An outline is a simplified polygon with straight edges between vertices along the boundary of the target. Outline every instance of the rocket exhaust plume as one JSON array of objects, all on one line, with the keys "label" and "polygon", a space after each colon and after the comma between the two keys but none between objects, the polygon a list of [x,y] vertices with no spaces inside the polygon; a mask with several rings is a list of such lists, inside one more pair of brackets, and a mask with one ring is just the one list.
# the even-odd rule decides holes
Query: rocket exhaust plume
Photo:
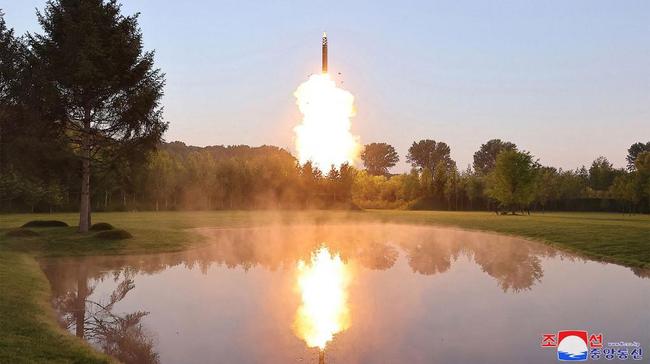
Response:
[{"label": "rocket exhaust plume", "polygon": [[328,72],[328,46],[327,37],[324,32],[322,40],[322,74],[312,74],[308,80],[299,86],[294,93],[298,107],[303,116],[302,123],[294,128],[296,148],[301,165],[311,160],[312,164],[322,171],[326,172],[333,166],[337,168],[344,163],[353,164],[360,152],[359,138],[350,133],[351,123],[350,118],[355,115],[353,94],[336,86]]},{"label": "rocket exhaust plume", "polygon": [[304,340],[309,347],[316,347],[320,349],[319,357],[324,360],[324,350],[328,342],[332,340],[335,334],[345,330],[349,327],[349,312],[347,300],[347,289],[349,282],[349,269],[342,261],[339,255],[332,255],[326,246],[324,246],[312,254],[310,262],[299,261],[297,267],[298,278],[297,284],[302,300],[302,304],[298,309],[294,323],[294,329],[297,335]]}]

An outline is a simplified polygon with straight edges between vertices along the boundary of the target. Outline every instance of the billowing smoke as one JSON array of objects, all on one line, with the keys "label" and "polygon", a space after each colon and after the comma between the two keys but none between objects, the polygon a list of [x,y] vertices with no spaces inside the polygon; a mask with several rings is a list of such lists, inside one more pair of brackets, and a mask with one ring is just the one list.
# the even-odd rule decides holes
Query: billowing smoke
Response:
[{"label": "billowing smoke", "polygon": [[359,155],[360,145],[357,137],[350,133],[351,123],[350,118],[355,115],[353,94],[337,86],[327,73],[313,75],[298,87],[294,94],[303,117],[302,123],[294,128],[296,136],[295,142],[299,160],[301,164],[311,161],[313,165],[326,173],[333,165],[337,168],[344,163],[353,164]]}]

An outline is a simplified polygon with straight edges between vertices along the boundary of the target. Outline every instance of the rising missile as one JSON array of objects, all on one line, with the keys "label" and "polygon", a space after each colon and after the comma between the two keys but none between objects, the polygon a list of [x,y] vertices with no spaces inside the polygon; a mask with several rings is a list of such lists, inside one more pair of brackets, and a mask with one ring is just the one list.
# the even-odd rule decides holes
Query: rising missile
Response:
[{"label": "rising missile", "polygon": [[328,64],[327,43],[327,37],[326,32],[323,32],[322,43],[322,74],[326,74],[328,70]]}]

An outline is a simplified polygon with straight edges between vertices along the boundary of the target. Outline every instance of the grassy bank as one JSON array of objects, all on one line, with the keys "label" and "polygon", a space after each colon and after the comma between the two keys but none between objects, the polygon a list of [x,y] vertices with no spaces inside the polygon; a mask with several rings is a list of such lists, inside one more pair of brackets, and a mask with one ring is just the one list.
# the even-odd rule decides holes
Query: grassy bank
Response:
[{"label": "grassy bank", "polygon": [[[0,215],[0,330],[0,362],[107,362],[107,358],[95,353],[79,340],[64,333],[57,325],[49,304],[49,286],[34,257],[45,256],[128,254],[176,251],[201,243],[200,238],[189,229],[199,227],[242,227],[275,223],[354,222],[389,222],[453,226],[468,229],[482,230],[521,236],[542,241],[595,258],[631,266],[650,268],[650,216],[644,215],[629,216],[599,213],[551,213],[528,216],[497,216],[491,213],[469,212],[384,211],[375,210],[362,212],[322,211],[295,212],[245,211],[223,212],[179,212],[97,213],[93,215],[94,222],[108,222],[133,234],[133,239],[109,241],[98,238],[94,233],[78,234],[74,226],[78,218],[77,214],[48,214],[38,215],[26,214]],[[40,236],[28,237],[6,237],[5,232],[35,219],[60,220],[67,222],[72,227],[54,228],[32,228]]]},{"label": "grassy bank", "polygon": [[110,358],[93,350],[80,339],[66,333],[58,325],[49,304],[50,292],[48,282],[34,259],[28,255],[0,250],[0,291],[2,295],[0,299],[0,363],[107,363],[111,362]]}]

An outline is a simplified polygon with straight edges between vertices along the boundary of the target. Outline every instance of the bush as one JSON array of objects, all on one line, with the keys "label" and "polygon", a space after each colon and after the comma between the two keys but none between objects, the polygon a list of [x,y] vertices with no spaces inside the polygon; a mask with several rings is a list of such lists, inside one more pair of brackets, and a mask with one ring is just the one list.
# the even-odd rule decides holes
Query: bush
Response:
[{"label": "bush", "polygon": [[95,234],[95,237],[102,239],[115,240],[119,240],[132,238],[133,237],[128,231],[120,229],[116,229],[112,230],[108,230],[99,232]]},{"label": "bush", "polygon": [[8,237],[31,237],[38,236],[40,235],[36,232],[28,229],[21,228],[17,228],[19,229],[15,229],[8,231],[5,235]]},{"label": "bush", "polygon": [[34,220],[28,222],[21,226],[24,227],[65,227],[69,226],[68,224],[62,221],[54,220]]},{"label": "bush", "polygon": [[111,224],[103,222],[99,222],[101,223],[96,223],[91,226],[90,229],[92,231],[102,231],[113,230],[114,228]]}]

